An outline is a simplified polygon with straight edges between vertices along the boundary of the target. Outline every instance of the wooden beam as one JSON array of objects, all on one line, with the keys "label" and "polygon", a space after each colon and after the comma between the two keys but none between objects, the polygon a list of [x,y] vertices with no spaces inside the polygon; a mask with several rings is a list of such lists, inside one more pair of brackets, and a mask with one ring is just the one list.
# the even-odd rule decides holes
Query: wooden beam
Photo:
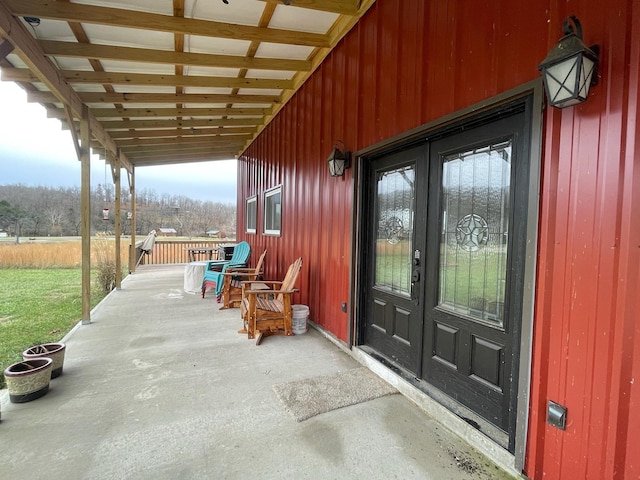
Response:
[{"label": "wooden beam", "polygon": [[[14,47],[8,40],[4,40],[0,39],[0,60],[2,60],[6,58],[14,49]],[[5,69],[6,68],[2,68],[3,73]]]},{"label": "wooden beam", "polygon": [[[269,103],[277,104],[280,100],[280,96],[264,95],[236,95],[214,94],[183,94],[161,93],[118,93],[96,92],[82,92],[77,94],[80,100],[86,103],[98,104],[103,103],[165,103],[171,104],[182,103],[196,103],[219,104],[223,103],[246,104],[256,103],[260,104]],[[28,92],[27,98],[29,102],[48,103],[54,103],[59,101],[53,93],[44,91],[38,92]]]},{"label": "wooden beam", "polygon": [[[203,142],[244,142],[252,136],[251,134],[239,134],[235,135],[218,135],[183,137],[157,137],[137,139],[126,139],[118,140],[118,144],[122,153],[126,153],[126,148],[131,147],[156,146],[161,146],[184,145],[195,144]],[[98,152],[102,147],[96,140],[95,147],[92,141],[92,147],[94,152]]]},{"label": "wooden beam", "polygon": [[361,0],[289,0],[285,1],[281,0],[259,0],[268,3],[274,3],[291,6],[335,13],[346,15],[357,15],[360,6]]},{"label": "wooden beam", "polygon": [[[312,64],[311,71],[298,71],[294,76],[294,88],[283,92],[282,96],[282,101],[274,106],[270,115],[265,116],[265,122],[254,136],[245,146],[242,150],[243,152],[277,115],[280,111],[294,95],[303,83],[306,82],[313,73],[322,63],[331,51],[331,48],[317,48],[309,57]],[[333,25],[329,32],[329,36],[331,40],[331,47],[333,47],[357,24],[359,20],[375,2],[377,0],[360,0],[358,15],[354,17],[343,15]]]},{"label": "wooden beam", "polygon": [[[102,122],[103,127],[109,132],[117,130],[137,130],[158,129],[175,130],[177,135],[186,134],[194,134],[194,128],[213,127],[251,126],[256,128],[263,121],[259,118],[241,118],[239,119],[220,119],[176,120],[172,119],[168,120],[130,120],[108,121]],[[63,129],[68,130],[69,126],[67,123],[63,125]],[[176,131],[185,128],[184,132]]]},{"label": "wooden beam", "polygon": [[[249,127],[227,128],[218,127],[216,128],[206,128],[190,130],[171,130],[167,129],[153,130],[121,131],[114,131],[110,132],[113,139],[126,139],[130,138],[137,139],[164,137],[174,138],[207,135],[214,135],[225,136],[224,134],[232,135],[240,133],[253,133],[258,129],[255,127]],[[118,145],[122,145],[119,141]]]},{"label": "wooden beam", "polygon": [[227,155],[218,155],[202,156],[198,155],[194,156],[172,157],[162,159],[158,158],[148,159],[142,159],[135,162],[135,167],[162,165],[180,163],[186,163],[201,162],[223,160],[231,160],[236,158],[235,154],[231,154]]},{"label": "wooden beam", "polygon": [[[48,19],[123,27],[219,38],[319,47],[329,46],[327,38],[321,34],[271,28],[266,28],[179,17],[129,10],[60,2],[43,2],[39,0],[6,0],[7,4],[15,16],[32,16]],[[352,3],[356,0],[325,0],[329,3]],[[324,0],[313,3],[324,3]]]},{"label": "wooden beam", "polygon": [[133,120],[111,121],[103,121],[102,124],[105,130],[141,129],[186,128],[186,129],[199,127],[244,126],[256,126],[262,123],[262,118],[252,118],[228,119],[202,119],[192,120],[188,119],[176,120]]},{"label": "wooden beam", "polygon": [[225,155],[229,158],[234,158],[236,154],[236,149],[225,147],[209,147],[190,150],[168,150],[164,152],[154,152],[138,151],[128,152],[128,156],[132,161],[136,162],[144,158],[158,159],[173,158],[177,158],[198,156]]},{"label": "wooden beam", "polygon": [[[77,118],[82,118],[84,105],[81,99],[68,83],[61,77],[55,65],[46,57],[40,46],[22,23],[14,17],[5,0],[0,0],[0,35],[8,40],[14,47],[18,56],[36,75],[40,81],[44,83],[53,94],[55,101],[68,106]],[[97,120],[89,112],[88,119],[90,130],[96,139],[109,150],[113,152],[117,150],[115,143],[102,128]],[[123,167],[127,168],[131,166],[124,157]]]},{"label": "wooden beam", "polygon": [[[261,117],[270,113],[272,109],[266,108],[206,108],[201,108],[95,108],[89,109],[96,118],[142,118],[165,117],[201,117],[224,116],[238,116]],[[65,119],[63,109],[54,108],[49,108],[46,115],[50,118]]]},{"label": "wooden beam", "polygon": [[211,147],[226,146],[230,145],[234,147],[241,145],[247,135],[240,135],[236,136],[232,135],[230,136],[212,136],[202,137],[180,138],[174,138],[172,143],[147,143],[141,144],[129,143],[121,146],[121,151],[127,153],[133,151],[147,150],[151,151],[154,150],[158,151],[174,149],[185,149],[204,146]]},{"label": "wooden beam", "polygon": [[[293,81],[285,79],[269,79],[226,77],[192,76],[151,74],[117,73],[97,71],[60,70],[67,82],[73,84],[101,84],[155,86],[171,86],[217,88],[243,88],[266,89],[288,89],[293,87]],[[38,82],[38,78],[28,69],[22,68],[3,68],[1,74],[2,80],[20,82]]]},{"label": "wooden beam", "polygon": [[46,55],[76,58],[104,59],[146,63],[164,64],[190,66],[202,66],[226,68],[240,68],[293,71],[308,71],[311,67],[311,63],[306,60],[299,60],[260,58],[249,58],[241,56],[207,54],[199,53],[180,52],[117,46],[43,40],[39,42]]},{"label": "wooden beam", "polygon": [[120,145],[122,150],[123,148],[130,146],[163,145],[178,145],[202,142],[203,141],[220,141],[240,141],[245,142],[252,137],[252,132],[250,133],[227,135],[210,135],[183,137],[164,137],[138,138],[126,139],[118,140],[118,145]]},{"label": "wooden beam", "polygon": [[[163,143],[159,144],[155,143],[141,144],[129,144],[121,146],[121,150],[126,153],[146,151],[176,151],[182,149],[186,150],[189,149],[206,147],[207,148],[225,148],[230,147],[235,148],[241,145],[245,136],[219,136],[217,137],[194,137],[194,139],[174,139],[174,143]],[[196,141],[186,141],[184,140],[198,140]]]},{"label": "wooden beam", "polygon": [[[82,153],[80,140],[77,132],[75,128],[70,129],[72,139],[78,160],[82,162]],[[64,107],[65,117],[68,125],[74,125],[71,109],[65,103]]]},{"label": "wooden beam", "polygon": [[183,144],[179,143],[175,144],[163,145],[133,146],[124,146],[121,150],[127,154],[135,155],[151,153],[174,152],[185,152],[202,151],[207,149],[222,148],[229,150],[234,150],[242,145],[242,143],[238,141],[233,141],[225,143],[214,143],[203,141],[197,143]]}]

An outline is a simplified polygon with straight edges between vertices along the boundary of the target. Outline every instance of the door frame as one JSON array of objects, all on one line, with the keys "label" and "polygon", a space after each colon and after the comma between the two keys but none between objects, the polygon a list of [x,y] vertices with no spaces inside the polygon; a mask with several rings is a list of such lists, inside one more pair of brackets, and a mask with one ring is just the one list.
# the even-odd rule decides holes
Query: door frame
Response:
[{"label": "door frame", "polygon": [[[360,273],[365,265],[367,254],[362,228],[367,217],[367,206],[363,162],[369,157],[414,143],[434,132],[465,121],[472,117],[526,97],[531,97],[531,125],[529,148],[530,157],[529,188],[527,207],[527,226],[520,342],[519,376],[516,388],[519,401],[517,405],[514,460],[514,468],[519,471],[523,471],[529,418],[528,414],[530,399],[531,367],[538,241],[539,205],[541,179],[543,116],[544,101],[542,81],[537,79],[505,92],[417,127],[401,134],[355,152],[353,156],[354,180],[354,211],[352,229],[352,255],[353,261],[351,267],[351,306],[348,339],[349,347],[357,347],[363,344],[362,322],[360,318],[364,311],[362,299],[366,291],[366,285],[361,282]],[[403,373],[395,368],[391,368],[396,373]]]}]

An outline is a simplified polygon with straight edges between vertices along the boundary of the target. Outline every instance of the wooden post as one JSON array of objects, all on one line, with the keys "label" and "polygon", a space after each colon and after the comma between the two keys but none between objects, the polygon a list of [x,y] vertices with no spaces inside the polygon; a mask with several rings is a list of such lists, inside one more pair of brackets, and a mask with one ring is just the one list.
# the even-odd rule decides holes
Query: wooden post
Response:
[{"label": "wooden post", "polygon": [[117,290],[121,289],[122,276],[121,253],[121,170],[121,164],[119,155],[117,155],[111,166],[112,170],[113,181],[115,185],[115,263],[116,267],[115,276],[115,284]]},{"label": "wooden post", "polygon": [[132,273],[135,271],[136,260],[136,207],[135,184],[135,167],[132,166],[130,171],[128,171],[129,175],[130,200],[131,202],[131,215],[130,230],[131,234],[130,236],[131,240],[129,256],[129,272]]},{"label": "wooden post", "polygon": [[91,135],[89,123],[88,107],[83,104],[82,111],[82,117],[80,120],[80,126],[81,180],[81,224],[82,246],[82,313],[81,320],[83,325],[91,323],[90,313],[91,309],[91,212],[90,190],[91,188],[90,181],[90,143]]}]

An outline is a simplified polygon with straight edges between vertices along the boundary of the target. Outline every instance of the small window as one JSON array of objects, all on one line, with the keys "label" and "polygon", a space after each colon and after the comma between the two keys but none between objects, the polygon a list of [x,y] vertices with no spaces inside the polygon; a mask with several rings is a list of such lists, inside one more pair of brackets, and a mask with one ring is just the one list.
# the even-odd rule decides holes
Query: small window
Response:
[{"label": "small window", "polygon": [[257,223],[257,196],[253,196],[246,199],[246,233],[256,233]]},{"label": "small window", "polygon": [[264,234],[269,235],[280,235],[281,231],[281,193],[282,187],[279,186],[264,192]]}]

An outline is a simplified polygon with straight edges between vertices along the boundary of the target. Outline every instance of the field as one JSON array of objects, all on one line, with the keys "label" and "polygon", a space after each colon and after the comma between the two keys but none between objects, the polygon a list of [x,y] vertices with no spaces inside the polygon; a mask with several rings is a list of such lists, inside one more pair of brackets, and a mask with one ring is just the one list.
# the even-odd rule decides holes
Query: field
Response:
[{"label": "field", "polygon": [[[450,311],[481,318],[492,323],[502,324],[503,311],[506,283],[507,254],[505,245],[493,245],[471,252],[464,251],[454,245],[441,245],[440,259],[438,267],[438,305]],[[384,240],[378,240],[376,247],[376,264],[375,280],[376,284],[400,295],[412,295],[411,282],[413,252],[408,241],[402,241],[396,244],[390,244]]]},{"label": "field", "polygon": [[[21,243],[16,244],[14,238],[2,238],[0,242],[0,269],[11,268],[80,268],[82,261],[81,241],[80,237],[44,237],[30,240],[21,238]],[[92,265],[100,260],[104,254],[110,255],[114,259],[115,243],[112,237],[95,236],[91,239],[92,255]],[[127,265],[129,240],[121,240],[121,260],[123,265]]]},{"label": "field", "polygon": [[[36,344],[59,341],[81,318],[82,309],[81,278],[81,242],[77,239],[64,239],[57,241],[36,241],[18,244],[3,241],[0,245],[0,368],[2,372],[10,364],[21,360],[22,351]],[[99,280],[104,259],[108,258],[113,267],[114,241],[98,237],[92,241],[92,282],[91,307],[95,306],[106,295]],[[126,265],[127,249],[123,244],[123,265]],[[4,387],[4,376],[0,376],[0,388]]]}]

